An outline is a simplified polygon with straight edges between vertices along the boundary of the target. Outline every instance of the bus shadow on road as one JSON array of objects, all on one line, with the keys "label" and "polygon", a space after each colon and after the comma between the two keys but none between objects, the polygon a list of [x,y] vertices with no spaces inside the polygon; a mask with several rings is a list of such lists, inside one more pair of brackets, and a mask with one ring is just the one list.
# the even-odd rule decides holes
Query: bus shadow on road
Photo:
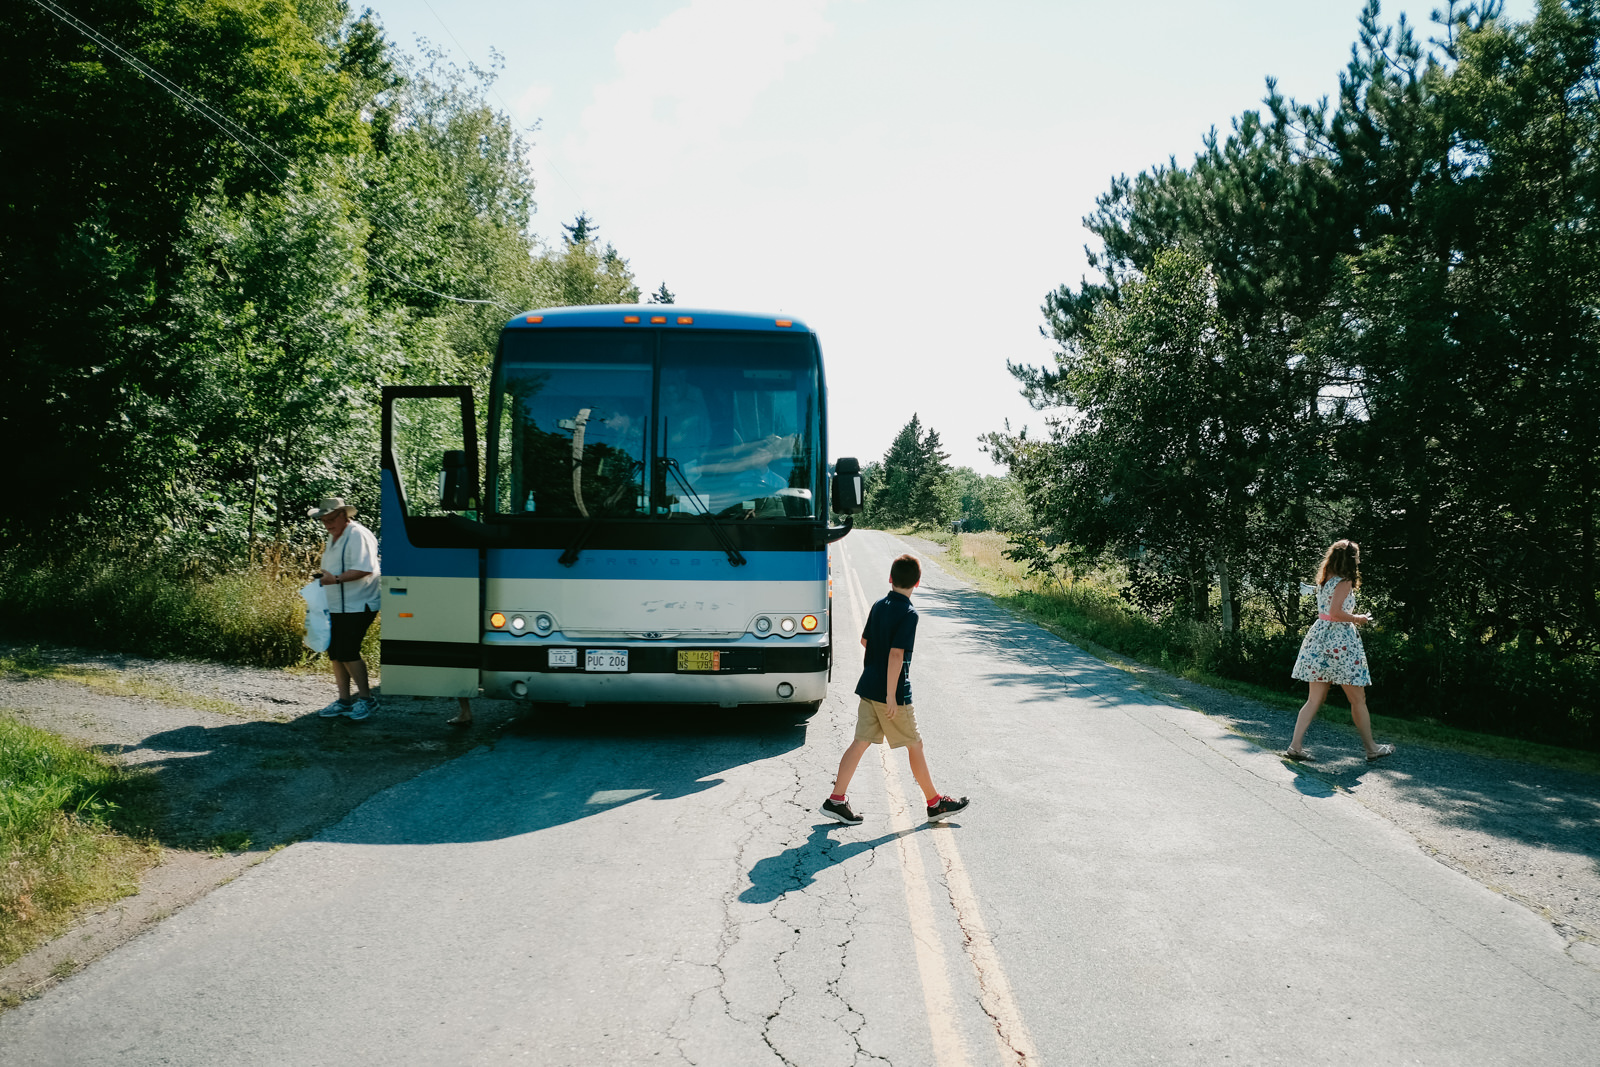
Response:
[{"label": "bus shadow on road", "polygon": [[365,844],[443,844],[500,840],[558,827],[641,802],[677,800],[718,787],[729,769],[779,756],[805,744],[805,717],[797,711],[646,705],[570,707],[534,705],[509,722],[492,749],[484,747],[373,799],[319,836],[321,840]]}]

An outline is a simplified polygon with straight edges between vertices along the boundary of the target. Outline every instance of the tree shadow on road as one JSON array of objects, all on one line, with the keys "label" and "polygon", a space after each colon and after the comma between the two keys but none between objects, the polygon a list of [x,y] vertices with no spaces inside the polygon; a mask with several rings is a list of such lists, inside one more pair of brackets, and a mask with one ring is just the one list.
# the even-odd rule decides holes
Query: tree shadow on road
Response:
[{"label": "tree shadow on road", "polygon": [[[1353,726],[1323,717],[1314,724],[1308,746],[1319,756],[1314,764],[1293,764],[1293,788],[1303,796],[1324,800],[1348,792],[1491,885],[1540,865],[1563,867],[1561,885],[1566,893],[1561,919],[1600,931],[1600,776],[1402,740],[1394,757],[1368,764]],[[1296,712],[1220,690],[1142,664],[1128,664],[1126,671],[1094,657],[1123,658],[1091,644],[1093,654],[1013,615],[982,594],[964,587],[924,590],[918,609],[942,617],[956,641],[984,656],[986,678],[1007,701],[1037,705],[1074,697],[1080,707],[1128,707],[1155,702],[1185,706],[1222,722],[1234,733],[1272,754],[1281,751],[1291,734]],[[1370,693],[1374,712],[1382,713],[1385,698],[1381,688]]]}]

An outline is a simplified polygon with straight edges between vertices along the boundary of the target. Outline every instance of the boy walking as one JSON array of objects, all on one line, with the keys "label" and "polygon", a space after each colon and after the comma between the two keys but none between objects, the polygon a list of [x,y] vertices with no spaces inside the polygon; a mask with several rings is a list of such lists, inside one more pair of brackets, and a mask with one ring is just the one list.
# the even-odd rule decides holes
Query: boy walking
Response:
[{"label": "boy walking", "polygon": [[912,773],[926,796],[928,821],[938,821],[969,806],[968,797],[954,798],[939,794],[933,785],[915,719],[909,675],[918,617],[909,596],[920,583],[920,565],[915,556],[904,554],[893,561],[890,571],[891,592],[872,606],[861,641],[866,650],[863,673],[854,692],[861,698],[855,739],[842,756],[832,794],[821,808],[822,812],[847,825],[859,825],[864,819],[850,808],[845,793],[864,753],[871,745],[887,740],[891,748],[907,748]]}]

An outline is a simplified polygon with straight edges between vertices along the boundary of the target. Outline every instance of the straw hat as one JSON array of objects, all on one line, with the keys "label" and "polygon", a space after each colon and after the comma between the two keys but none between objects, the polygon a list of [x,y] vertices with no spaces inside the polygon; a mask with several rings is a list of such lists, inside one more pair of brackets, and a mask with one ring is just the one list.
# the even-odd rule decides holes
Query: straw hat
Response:
[{"label": "straw hat", "polygon": [[353,518],[357,510],[355,506],[346,504],[342,498],[336,497],[326,497],[321,499],[319,507],[308,510],[308,517],[315,519],[321,519],[337,511],[344,510],[349,518]]}]

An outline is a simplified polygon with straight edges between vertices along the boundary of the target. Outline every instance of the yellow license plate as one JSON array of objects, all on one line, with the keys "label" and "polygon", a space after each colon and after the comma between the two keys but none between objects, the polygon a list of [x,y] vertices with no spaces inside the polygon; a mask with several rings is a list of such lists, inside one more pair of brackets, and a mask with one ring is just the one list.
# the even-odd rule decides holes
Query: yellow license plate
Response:
[{"label": "yellow license plate", "polygon": [[720,652],[703,650],[679,650],[677,654],[677,669],[681,671],[718,671],[720,667]]}]

